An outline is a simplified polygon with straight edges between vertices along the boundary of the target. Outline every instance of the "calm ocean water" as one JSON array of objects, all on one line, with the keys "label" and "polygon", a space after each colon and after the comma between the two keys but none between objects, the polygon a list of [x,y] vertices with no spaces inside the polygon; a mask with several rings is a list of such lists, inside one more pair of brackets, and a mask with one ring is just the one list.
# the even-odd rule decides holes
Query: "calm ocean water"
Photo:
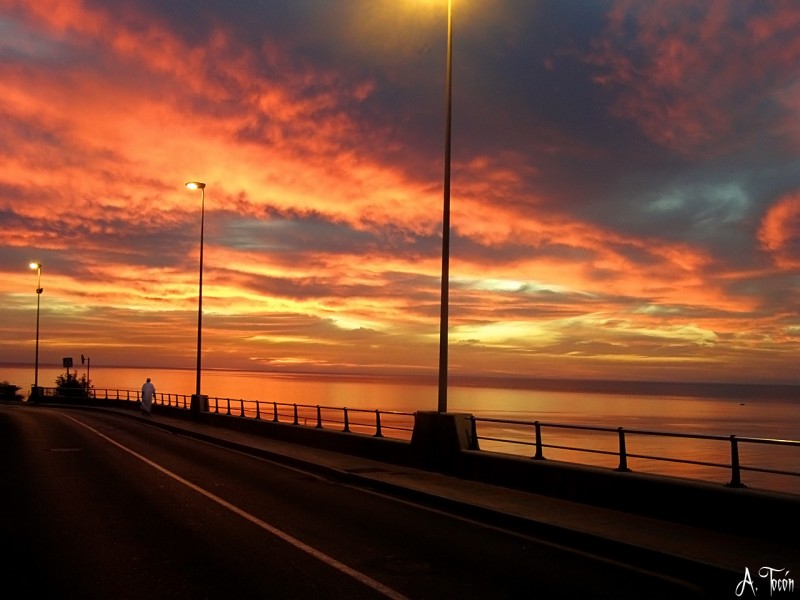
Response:
[{"label": "calm ocean water", "polygon": [[[800,439],[800,388],[796,386],[760,386],[547,381],[483,378],[453,379],[448,391],[448,409],[452,412],[465,412],[481,417],[676,433],[796,440]],[[212,397],[407,412],[437,409],[437,392],[435,379],[324,375],[290,375],[256,372],[209,370],[202,373],[202,392]],[[151,377],[159,393],[192,394],[196,383],[194,370],[91,367],[90,377],[94,388],[139,390],[146,377]],[[668,456],[690,461],[730,463],[730,444],[726,442],[630,435],[627,444],[629,454]],[[560,446],[590,447],[600,452],[593,454],[547,449],[548,458],[614,467],[616,457],[602,453],[618,450],[618,436],[544,427],[543,441]],[[768,444],[740,445],[742,463],[800,472],[800,448],[785,448]],[[519,439],[525,443],[516,446],[481,440],[481,449],[531,455],[532,432],[529,427],[479,422],[479,436]],[[628,465],[636,471],[660,473],[726,482],[729,472],[701,465],[680,465],[632,458]],[[743,479],[747,485],[800,493],[800,479],[745,472]],[[7,380],[29,391],[34,376],[31,367],[0,366],[0,381]],[[40,367],[39,380],[41,386],[52,386],[62,368]]]}]

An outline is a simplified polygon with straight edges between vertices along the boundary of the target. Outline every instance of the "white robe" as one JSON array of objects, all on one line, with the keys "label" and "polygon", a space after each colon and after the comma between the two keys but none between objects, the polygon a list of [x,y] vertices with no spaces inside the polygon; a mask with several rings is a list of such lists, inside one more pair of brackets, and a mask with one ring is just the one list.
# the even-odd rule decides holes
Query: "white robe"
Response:
[{"label": "white robe", "polygon": [[143,385],[142,390],[142,410],[147,412],[151,412],[153,398],[155,393],[155,388],[154,384],[148,381]]}]

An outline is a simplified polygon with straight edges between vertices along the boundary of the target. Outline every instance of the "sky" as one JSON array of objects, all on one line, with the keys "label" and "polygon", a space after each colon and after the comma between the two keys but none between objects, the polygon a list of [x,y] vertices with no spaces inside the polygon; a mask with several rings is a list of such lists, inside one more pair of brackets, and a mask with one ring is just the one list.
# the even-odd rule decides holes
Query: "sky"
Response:
[{"label": "sky", "polygon": [[[203,202],[203,367],[296,372],[436,375],[438,364],[443,206],[447,0],[0,0],[0,362],[34,364],[37,280],[28,263],[41,262],[40,363],[61,363],[61,357],[87,355],[94,365],[193,368],[196,360],[201,208]],[[800,11],[796,0],[453,0],[451,216],[448,373],[508,377],[681,381],[800,383]],[[193,179],[207,183],[203,193],[184,188]]]}]

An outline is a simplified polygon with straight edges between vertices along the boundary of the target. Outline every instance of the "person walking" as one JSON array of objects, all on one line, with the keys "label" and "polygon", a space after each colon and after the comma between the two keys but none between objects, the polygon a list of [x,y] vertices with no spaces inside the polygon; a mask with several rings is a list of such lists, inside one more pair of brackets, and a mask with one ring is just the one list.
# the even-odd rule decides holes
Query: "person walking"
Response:
[{"label": "person walking", "polygon": [[152,408],[152,405],[155,393],[155,387],[150,378],[148,377],[142,387],[141,402],[141,411],[143,416],[150,416]]}]

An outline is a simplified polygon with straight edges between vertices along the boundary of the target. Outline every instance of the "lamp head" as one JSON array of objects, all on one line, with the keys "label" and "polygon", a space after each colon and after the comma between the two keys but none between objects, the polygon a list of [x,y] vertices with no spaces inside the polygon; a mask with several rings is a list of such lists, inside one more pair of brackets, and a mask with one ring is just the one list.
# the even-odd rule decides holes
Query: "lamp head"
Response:
[{"label": "lamp head", "polygon": [[187,188],[192,190],[203,189],[207,186],[204,182],[194,181],[190,181],[185,184]]},{"label": "lamp head", "polygon": [[29,265],[30,269],[32,270],[36,270],[40,269],[42,265],[39,263],[35,262],[31,262]]}]

